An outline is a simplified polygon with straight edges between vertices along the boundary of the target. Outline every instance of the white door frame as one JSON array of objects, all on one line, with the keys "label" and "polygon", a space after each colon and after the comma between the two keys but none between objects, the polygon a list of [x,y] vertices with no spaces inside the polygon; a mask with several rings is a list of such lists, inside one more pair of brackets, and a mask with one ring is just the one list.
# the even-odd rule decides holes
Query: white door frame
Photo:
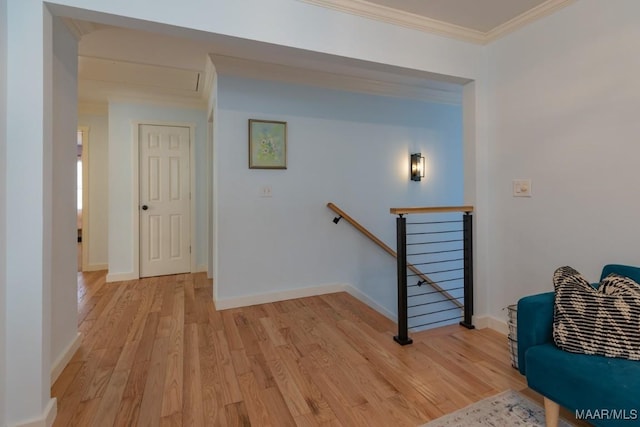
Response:
[{"label": "white door frame", "polygon": [[207,141],[207,184],[206,188],[207,200],[207,244],[208,248],[207,257],[207,277],[211,280],[214,276],[214,265],[213,260],[215,255],[214,244],[215,238],[213,225],[215,220],[213,207],[214,201],[213,192],[214,194],[214,186],[213,175],[214,177],[213,164],[214,136],[214,115],[213,112],[209,116],[207,124],[208,128]]},{"label": "white door frame", "polygon": [[194,191],[195,187],[195,133],[196,123],[156,121],[152,120],[136,120],[131,122],[132,135],[133,183],[133,207],[132,218],[133,222],[134,268],[134,275],[140,279],[140,212],[139,189],[139,153],[140,125],[148,125],[178,127],[182,127],[189,128],[190,172],[190,229],[191,248],[190,259],[190,268],[192,273],[197,271],[196,261],[197,257],[196,234],[195,203]]},{"label": "white door frame", "polygon": [[90,252],[89,237],[90,233],[89,220],[90,211],[89,208],[89,134],[90,128],[87,126],[78,126],[77,130],[82,133],[82,152],[81,156],[82,166],[82,183],[83,187],[82,194],[82,249],[80,270],[83,272],[90,271],[89,264],[89,256]]}]

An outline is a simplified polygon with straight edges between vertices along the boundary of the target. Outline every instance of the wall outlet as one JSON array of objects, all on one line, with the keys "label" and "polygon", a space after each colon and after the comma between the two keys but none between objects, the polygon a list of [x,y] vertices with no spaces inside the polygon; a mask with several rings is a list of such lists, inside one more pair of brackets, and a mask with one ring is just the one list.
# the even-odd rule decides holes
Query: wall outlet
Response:
[{"label": "wall outlet", "polygon": [[513,197],[532,197],[531,188],[531,179],[513,179]]},{"label": "wall outlet", "polygon": [[272,196],[272,188],[270,185],[267,185],[260,187],[260,197],[267,198],[271,198]]}]

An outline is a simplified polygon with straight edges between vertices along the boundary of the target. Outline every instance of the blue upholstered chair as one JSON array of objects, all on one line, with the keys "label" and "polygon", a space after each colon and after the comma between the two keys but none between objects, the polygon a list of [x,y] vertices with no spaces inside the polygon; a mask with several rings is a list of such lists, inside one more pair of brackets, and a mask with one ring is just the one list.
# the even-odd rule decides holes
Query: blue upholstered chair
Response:
[{"label": "blue upholstered chair", "polygon": [[[550,292],[521,298],[518,303],[517,320],[518,358],[518,366],[521,373],[526,376],[529,387],[544,396],[547,426],[557,426],[559,410],[559,405],[576,412],[577,416],[596,426],[621,426],[625,427],[640,426],[640,362],[636,361],[567,352],[560,349],[553,342],[554,293]],[[603,268],[601,279],[612,273],[628,277],[640,283],[640,268],[620,265],[608,265]]]}]

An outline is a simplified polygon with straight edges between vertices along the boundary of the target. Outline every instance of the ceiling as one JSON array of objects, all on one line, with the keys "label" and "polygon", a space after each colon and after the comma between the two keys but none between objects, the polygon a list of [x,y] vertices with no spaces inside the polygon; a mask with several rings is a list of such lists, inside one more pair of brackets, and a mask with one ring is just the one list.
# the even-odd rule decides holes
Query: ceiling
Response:
[{"label": "ceiling", "polygon": [[[84,21],[68,19],[67,24],[79,38],[79,100],[81,104],[106,105],[107,99],[128,98],[175,103],[196,107],[204,107],[214,68],[221,74],[313,85],[335,89],[456,104],[461,102],[464,80],[386,65],[219,36],[186,38],[116,27]],[[298,0],[308,3],[424,31],[483,44],[567,5],[575,0]]]},{"label": "ceiling", "polygon": [[299,0],[304,2],[402,26],[464,40],[473,43],[485,44],[570,4],[576,0]]}]

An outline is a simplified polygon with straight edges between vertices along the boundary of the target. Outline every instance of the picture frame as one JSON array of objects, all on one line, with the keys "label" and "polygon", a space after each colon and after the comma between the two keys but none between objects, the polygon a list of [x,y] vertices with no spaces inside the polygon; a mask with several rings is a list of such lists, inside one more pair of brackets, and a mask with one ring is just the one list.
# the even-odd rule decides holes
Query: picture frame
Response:
[{"label": "picture frame", "polygon": [[252,119],[249,119],[249,169],[287,169],[287,122]]}]

